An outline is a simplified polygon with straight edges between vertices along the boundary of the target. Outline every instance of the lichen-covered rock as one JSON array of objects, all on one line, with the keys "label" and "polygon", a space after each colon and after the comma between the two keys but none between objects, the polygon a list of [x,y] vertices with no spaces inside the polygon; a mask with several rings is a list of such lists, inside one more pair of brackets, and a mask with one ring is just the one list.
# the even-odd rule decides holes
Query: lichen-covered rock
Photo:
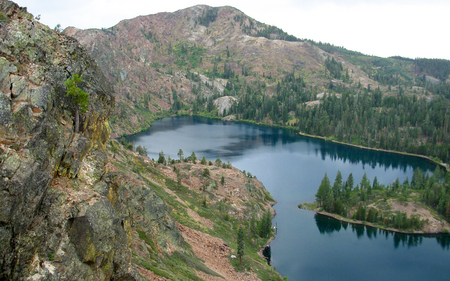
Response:
[{"label": "lichen-covered rock", "polygon": [[177,230],[174,220],[169,215],[169,211],[163,201],[156,194],[152,189],[145,185],[120,174],[114,173],[108,173],[104,175],[103,180],[94,187],[95,191],[108,198],[116,211],[117,215],[123,217],[129,216],[133,224],[133,228],[149,233],[157,233],[158,245],[168,248],[168,252],[181,248],[183,242],[180,234]]},{"label": "lichen-covered rock", "polygon": [[[108,120],[114,109],[113,90],[96,64],[75,39],[63,35],[41,24],[23,8],[10,1],[0,0],[0,11],[7,19],[5,24],[6,36],[0,37],[0,242],[0,280],[141,280],[140,276],[131,263],[130,236],[131,219],[118,212],[108,198],[94,191],[93,186],[99,183],[106,172],[105,167],[107,159],[103,150],[110,133]],[[81,116],[80,133],[74,133],[74,119],[75,109],[66,95],[65,80],[73,74],[79,74],[82,78],[81,89],[90,94],[87,112]]]},{"label": "lichen-covered rock", "polygon": [[[183,249],[184,243],[166,206],[149,186],[119,173],[109,173],[106,168],[108,159],[104,146],[110,135],[109,119],[114,109],[113,90],[96,64],[75,39],[63,35],[39,23],[23,8],[10,1],[0,0],[0,11],[7,19],[5,24],[6,36],[0,37],[0,280],[143,280],[132,262],[132,240],[137,231],[152,234],[159,249],[166,252]],[[82,78],[81,89],[89,94],[88,111],[80,116],[79,134],[74,132],[75,109],[66,94],[65,81],[73,74],[79,74]]]}]

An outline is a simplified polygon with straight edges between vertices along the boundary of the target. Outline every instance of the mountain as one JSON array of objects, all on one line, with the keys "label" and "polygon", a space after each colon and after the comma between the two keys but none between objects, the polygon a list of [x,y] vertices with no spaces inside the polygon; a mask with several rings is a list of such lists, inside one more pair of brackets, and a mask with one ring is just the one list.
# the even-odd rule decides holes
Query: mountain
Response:
[{"label": "mountain", "polygon": [[117,93],[115,112],[110,124],[114,137],[145,130],[154,119],[171,114],[192,114],[289,127],[306,134],[317,136],[366,147],[416,154],[431,157],[438,163],[450,161],[450,115],[444,110],[450,106],[450,61],[435,59],[411,59],[400,57],[384,58],[369,56],[325,43],[298,39],[276,27],[267,25],[249,17],[233,7],[212,7],[199,5],[172,13],[162,13],[125,20],[110,28],[82,30],[70,27],[63,32],[77,39],[97,61]]},{"label": "mountain", "polygon": [[[134,132],[149,125],[151,120],[162,110],[169,110],[174,102],[174,91],[184,104],[192,104],[200,91],[205,98],[215,94],[222,94],[229,78],[232,73],[240,76],[250,84],[265,76],[273,78],[262,79],[268,86],[268,93],[273,92],[273,85],[287,73],[294,71],[303,73],[312,84],[321,88],[329,81],[323,75],[323,63],[328,56],[325,52],[308,42],[279,40],[256,37],[266,33],[273,38],[289,36],[276,28],[258,22],[232,7],[213,8],[201,5],[171,13],[163,13],[146,16],[141,16],[131,20],[125,20],[110,28],[82,30],[70,27],[65,30],[65,34],[75,37],[95,58],[118,93],[116,115],[132,117],[127,120],[113,120],[112,129],[118,134]],[[353,68],[366,85],[370,80],[359,69]],[[225,72],[229,73],[228,78],[217,78]],[[211,79],[211,73],[216,73],[217,79]]]},{"label": "mountain", "polygon": [[[130,144],[109,140],[110,132],[109,121],[115,110],[114,89],[95,61],[77,41],[39,23],[35,17],[13,2],[1,0],[0,5],[0,190],[0,280],[234,280],[270,278],[274,280],[283,280],[277,273],[271,271],[264,259],[256,254],[270,237],[270,224],[274,201],[258,180],[218,160],[213,164],[189,160],[158,163],[130,149]],[[238,273],[229,261],[230,255],[236,253],[236,230],[241,224],[253,228],[252,237],[246,238],[248,246],[246,264],[258,272],[253,273],[243,269]],[[262,235],[257,230],[262,221],[268,222],[269,230]],[[226,192],[226,187],[233,187],[233,193]]]}]

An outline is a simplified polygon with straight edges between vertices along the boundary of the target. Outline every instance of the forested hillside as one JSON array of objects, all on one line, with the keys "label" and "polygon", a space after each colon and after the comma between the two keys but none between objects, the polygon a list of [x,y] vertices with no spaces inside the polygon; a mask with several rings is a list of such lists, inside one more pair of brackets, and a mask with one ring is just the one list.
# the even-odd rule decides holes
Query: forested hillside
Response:
[{"label": "forested hillside", "polygon": [[[243,120],[252,122],[291,127],[303,133],[320,136],[351,144],[418,154],[432,157],[437,161],[449,162],[449,109],[450,89],[449,82],[450,62],[446,60],[420,58],[414,59],[399,57],[382,58],[370,56],[326,43],[297,38],[276,27],[264,24],[231,7],[214,8],[201,5],[175,12],[145,16],[123,21],[111,28],[99,30],[80,30],[73,28],[66,29],[65,33],[75,37],[92,53],[118,93],[116,110],[111,126],[115,136],[132,133],[145,129],[154,119],[170,114],[196,114],[211,117],[226,117],[231,120]],[[224,105],[218,99],[225,96],[233,97],[234,104]]]}]

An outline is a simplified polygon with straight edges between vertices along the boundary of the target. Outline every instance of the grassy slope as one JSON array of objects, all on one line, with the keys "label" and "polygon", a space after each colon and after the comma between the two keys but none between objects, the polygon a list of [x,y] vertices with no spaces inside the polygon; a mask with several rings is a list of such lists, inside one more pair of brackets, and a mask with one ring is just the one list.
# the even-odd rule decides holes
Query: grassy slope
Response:
[{"label": "grassy slope", "polygon": [[[236,248],[237,230],[241,225],[247,232],[248,228],[248,220],[233,208],[230,201],[224,200],[219,203],[216,199],[221,196],[215,193],[223,188],[217,182],[217,176],[231,170],[239,177],[248,181],[249,187],[256,186],[251,183],[257,179],[246,179],[243,173],[234,168],[224,168],[213,166],[197,164],[191,162],[165,166],[152,161],[145,157],[139,156],[136,152],[125,149],[117,142],[113,140],[109,142],[110,158],[113,167],[112,170],[125,174],[134,180],[142,181],[154,191],[171,210],[171,214],[177,223],[190,228],[222,239],[231,247],[232,253],[236,255]],[[133,236],[135,243],[133,243],[133,262],[138,266],[170,280],[202,280],[195,271],[200,271],[212,276],[220,275],[205,266],[204,262],[195,256],[188,244],[182,249],[170,254],[164,251],[158,243],[157,234],[145,233],[137,229]],[[239,266],[236,260],[229,260],[238,272],[256,272],[259,278],[263,280],[283,280],[277,273],[271,270],[259,253],[262,247],[269,239],[254,237],[250,239],[246,236],[245,245],[245,254],[242,267]],[[275,202],[264,188],[257,200],[250,198],[245,204],[261,211]],[[178,168],[178,173],[183,179],[183,183],[188,177],[193,182],[198,181],[204,185],[191,190],[184,184],[180,184],[172,178],[174,166]],[[210,229],[188,214],[193,212],[206,219],[212,221],[214,228]],[[197,171],[201,171],[206,167],[212,171],[210,178],[206,178]],[[231,183],[234,178],[227,177],[226,181]]]}]

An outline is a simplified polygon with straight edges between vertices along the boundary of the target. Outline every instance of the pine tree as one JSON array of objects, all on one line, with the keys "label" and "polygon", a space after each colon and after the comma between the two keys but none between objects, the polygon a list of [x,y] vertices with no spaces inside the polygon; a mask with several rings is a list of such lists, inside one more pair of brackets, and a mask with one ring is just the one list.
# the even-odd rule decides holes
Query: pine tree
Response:
[{"label": "pine tree", "polygon": [[191,157],[193,163],[196,164],[197,156],[196,158],[195,152],[192,152]]},{"label": "pine tree", "polygon": [[178,157],[179,155],[180,161],[182,161],[183,157],[184,154],[182,149],[179,149],[178,154],[177,152]]},{"label": "pine tree", "polygon": [[162,150],[159,154],[158,163],[163,164],[167,163],[166,162],[165,156],[163,151]]},{"label": "pine tree", "polygon": [[142,156],[147,156],[147,148],[144,146],[140,146],[140,144],[137,148],[136,146],[136,152],[140,153],[138,154]]},{"label": "pine tree", "polygon": [[334,194],[334,198],[336,199],[341,198],[342,184],[342,175],[340,171],[338,170],[334,183],[332,189]]},{"label": "pine tree", "polygon": [[333,212],[334,210],[334,206],[335,200],[333,191],[330,188],[326,196],[324,204],[324,209],[328,212]]},{"label": "pine tree", "polygon": [[75,107],[75,133],[79,133],[79,115],[86,112],[88,103],[89,95],[90,94],[86,93],[78,87],[82,80],[78,74],[74,74],[64,82],[67,90],[67,96],[71,97],[72,102]]},{"label": "pine tree", "polygon": [[260,237],[265,238],[266,238],[270,235],[271,231],[272,223],[272,218],[271,214],[269,210],[267,210],[264,214],[261,221],[260,228]]},{"label": "pine tree", "polygon": [[345,196],[347,200],[350,198],[350,194],[353,189],[354,182],[352,173],[350,173],[346,182],[345,187]]},{"label": "pine tree", "polygon": [[347,187],[350,191],[353,190],[354,185],[354,181],[352,173],[350,173],[347,180]]},{"label": "pine tree", "polygon": [[357,211],[355,215],[355,219],[357,220],[364,221],[366,218],[366,211],[364,207],[363,207],[361,203],[360,203],[358,207]]},{"label": "pine tree", "polygon": [[320,206],[324,206],[324,203],[330,189],[330,182],[328,177],[326,173],[323,179],[316,194],[316,201],[319,205]]},{"label": "pine tree", "polygon": [[238,231],[237,240],[237,256],[239,259],[239,266],[243,265],[242,264],[242,258],[244,255],[244,249],[245,245],[244,240],[244,231],[242,227],[239,227]]}]

